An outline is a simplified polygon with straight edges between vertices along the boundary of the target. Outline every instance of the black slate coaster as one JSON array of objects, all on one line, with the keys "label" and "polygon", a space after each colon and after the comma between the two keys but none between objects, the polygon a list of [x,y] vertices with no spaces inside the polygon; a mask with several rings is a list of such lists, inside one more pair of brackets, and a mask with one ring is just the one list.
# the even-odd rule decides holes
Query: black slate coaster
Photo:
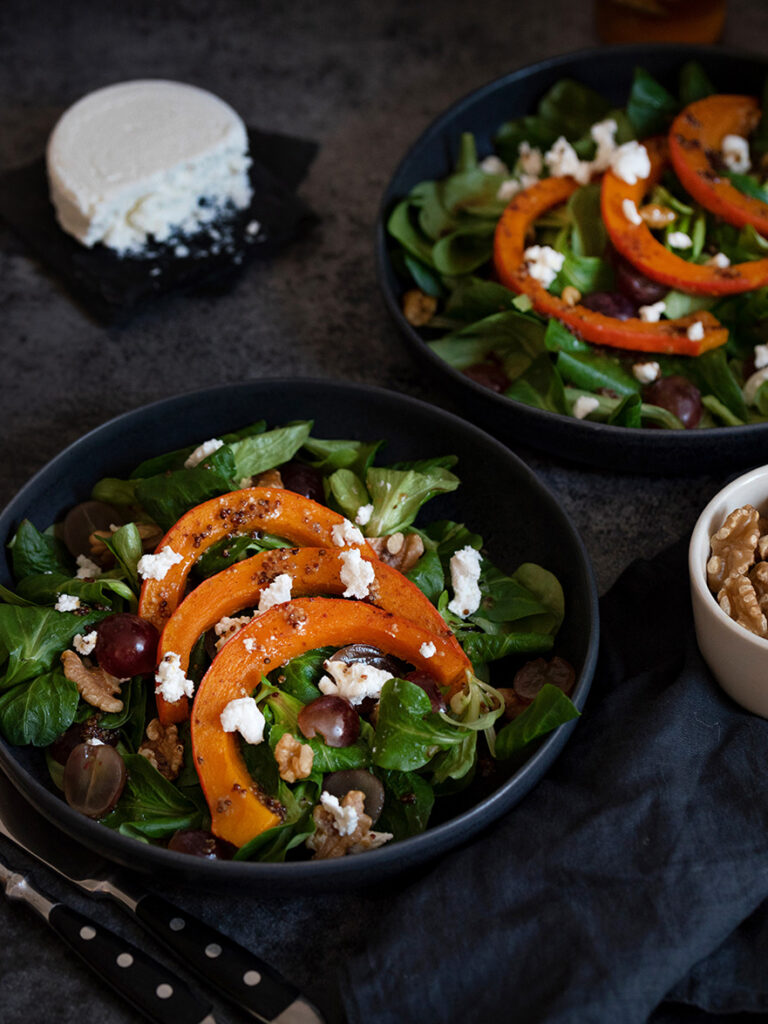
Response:
[{"label": "black slate coaster", "polygon": [[88,249],[59,228],[49,197],[45,161],[43,157],[24,167],[13,169],[0,176],[0,215],[94,317],[107,324],[123,321],[161,296],[173,291],[225,286],[231,283],[239,270],[249,259],[269,257],[317,220],[316,215],[293,192],[305,176],[319,146],[311,141],[249,128],[249,147],[253,162],[249,172],[254,195],[249,207],[223,222],[212,225],[193,237],[152,245],[152,258],[121,257],[101,244]]}]

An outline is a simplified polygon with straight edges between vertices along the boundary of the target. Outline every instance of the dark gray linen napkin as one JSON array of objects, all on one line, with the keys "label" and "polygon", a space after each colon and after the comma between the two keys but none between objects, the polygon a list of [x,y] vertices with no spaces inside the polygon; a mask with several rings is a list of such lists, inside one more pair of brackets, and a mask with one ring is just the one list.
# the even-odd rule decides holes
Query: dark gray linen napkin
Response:
[{"label": "dark gray linen napkin", "polygon": [[653,560],[634,563],[601,601],[601,652],[595,681],[585,711],[567,747],[547,776],[517,808],[470,846],[449,856],[393,899],[360,953],[349,962],[342,988],[350,1022],[572,1022],[602,1024],[704,1020],[712,1013],[768,1012],[768,722],[739,708],[718,687],[697,651],[690,608],[685,541]]}]

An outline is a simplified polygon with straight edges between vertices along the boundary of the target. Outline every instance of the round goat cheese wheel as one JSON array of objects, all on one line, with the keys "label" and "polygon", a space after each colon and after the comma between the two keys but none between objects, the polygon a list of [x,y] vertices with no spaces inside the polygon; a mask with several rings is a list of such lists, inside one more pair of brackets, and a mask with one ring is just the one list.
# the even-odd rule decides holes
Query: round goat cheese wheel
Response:
[{"label": "round goat cheese wheel", "polygon": [[142,256],[152,241],[161,243],[196,233],[235,210],[247,208],[251,198],[247,131],[240,117],[229,105],[211,93],[191,85],[163,80],[137,80],[109,86],[86,95],[64,113],[51,134],[47,148],[47,166],[51,200],[61,227],[88,248],[99,242],[123,255]]}]

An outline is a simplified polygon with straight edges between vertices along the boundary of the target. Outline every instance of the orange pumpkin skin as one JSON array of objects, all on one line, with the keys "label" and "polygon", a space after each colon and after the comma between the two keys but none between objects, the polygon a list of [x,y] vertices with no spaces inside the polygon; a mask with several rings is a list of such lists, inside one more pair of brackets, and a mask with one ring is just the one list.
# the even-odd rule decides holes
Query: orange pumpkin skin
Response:
[{"label": "orange pumpkin skin", "polygon": [[624,214],[623,205],[627,199],[640,208],[644,196],[660,179],[669,162],[667,140],[661,136],[643,141],[651,162],[651,172],[648,178],[630,186],[609,170],[604,174],[601,189],[601,206],[602,218],[613,246],[631,263],[645,275],[670,287],[689,293],[709,295],[724,295],[740,293],[758,288],[768,283],[768,258],[736,264],[724,268],[691,263],[672,253],[654,237],[646,223],[636,225],[630,222]]},{"label": "orange pumpkin skin", "polygon": [[[697,355],[727,342],[728,332],[713,315],[705,311],[676,319],[651,323],[635,318],[622,321],[591,310],[582,305],[569,306],[561,298],[550,293],[529,274],[524,258],[527,234],[537,218],[553,206],[565,201],[579,186],[571,178],[548,178],[539,182],[517,195],[506,208],[496,227],[494,242],[494,265],[500,282],[517,293],[529,296],[536,311],[544,316],[555,318],[564,323],[578,336],[596,344],[635,351],[692,355]],[[705,335],[701,340],[693,341],[687,337],[687,328],[697,321],[702,323]]]},{"label": "orange pumpkin skin", "polygon": [[[460,656],[451,642],[418,626],[402,617],[363,602],[317,597],[295,599],[272,608],[253,620],[224,646],[205,675],[196,694],[190,722],[194,762],[209,807],[214,834],[238,846],[281,821],[279,810],[255,785],[242,758],[236,734],[223,731],[220,714],[231,700],[252,695],[265,674],[310,650],[326,646],[342,647],[352,643],[368,643],[409,663],[431,675],[451,695],[465,684],[468,669],[465,656]],[[424,644],[434,645],[435,653],[428,659],[420,651]]]},{"label": "orange pumpkin skin", "polygon": [[681,112],[672,123],[669,134],[670,156],[675,172],[688,193],[704,207],[727,222],[739,227],[751,224],[762,234],[768,236],[768,205],[738,191],[728,178],[720,177],[713,163],[713,155],[720,152],[723,138],[727,133],[748,137],[760,121],[760,108],[757,99],[749,96],[718,94],[692,103]]},{"label": "orange pumpkin skin", "polygon": [[[287,489],[257,487],[231,492],[209,500],[193,508],[176,522],[158,544],[156,552],[167,546],[182,557],[181,561],[170,567],[162,580],[145,579],[143,583],[139,603],[139,615],[149,620],[161,631],[182,598],[187,577],[195,561],[212,545],[223,538],[259,530],[276,535],[303,546],[333,546],[332,531],[334,526],[345,522],[344,517],[324,506]],[[365,540],[360,547],[370,558],[376,556]]]},{"label": "orange pumpkin skin", "polygon": [[[162,634],[158,650],[158,663],[169,652],[179,655],[181,669],[186,672],[192,648],[200,635],[212,627],[223,617],[257,604],[260,595],[278,575],[287,574],[292,577],[291,597],[329,594],[341,597],[346,587],[339,576],[343,565],[341,548],[289,548],[263,552],[234,565],[204,581],[185,598],[167,622]],[[375,558],[362,554],[363,558],[371,564],[375,578],[369,589],[368,601],[387,611],[394,612],[437,635],[455,648],[457,654],[470,664],[458,642],[440,614],[418,587],[396,570]],[[158,693],[156,697],[159,718],[164,725],[185,721],[189,714],[187,697],[170,704]]]}]

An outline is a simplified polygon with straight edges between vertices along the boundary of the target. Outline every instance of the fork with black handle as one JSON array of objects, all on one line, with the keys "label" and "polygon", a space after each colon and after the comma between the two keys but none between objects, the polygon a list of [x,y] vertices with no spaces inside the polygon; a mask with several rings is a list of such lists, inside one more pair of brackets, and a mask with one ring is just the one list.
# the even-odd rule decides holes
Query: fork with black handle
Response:
[{"label": "fork with black handle", "polygon": [[51,901],[32,885],[25,876],[9,868],[0,859],[0,882],[8,899],[23,901],[48,923],[52,930],[72,948],[95,973],[148,1018],[158,1024],[216,1024],[211,1003],[195,992],[179,977],[160,963],[93,919],[60,902]]},{"label": "fork with black handle", "polygon": [[91,896],[108,898],[118,904],[167,948],[203,982],[215,988],[248,1014],[264,1024],[324,1024],[322,1015],[297,988],[255,954],[213,927],[136,883],[134,879],[99,857],[90,853],[61,833],[53,831],[50,824],[36,814],[0,771],[0,834]]}]

